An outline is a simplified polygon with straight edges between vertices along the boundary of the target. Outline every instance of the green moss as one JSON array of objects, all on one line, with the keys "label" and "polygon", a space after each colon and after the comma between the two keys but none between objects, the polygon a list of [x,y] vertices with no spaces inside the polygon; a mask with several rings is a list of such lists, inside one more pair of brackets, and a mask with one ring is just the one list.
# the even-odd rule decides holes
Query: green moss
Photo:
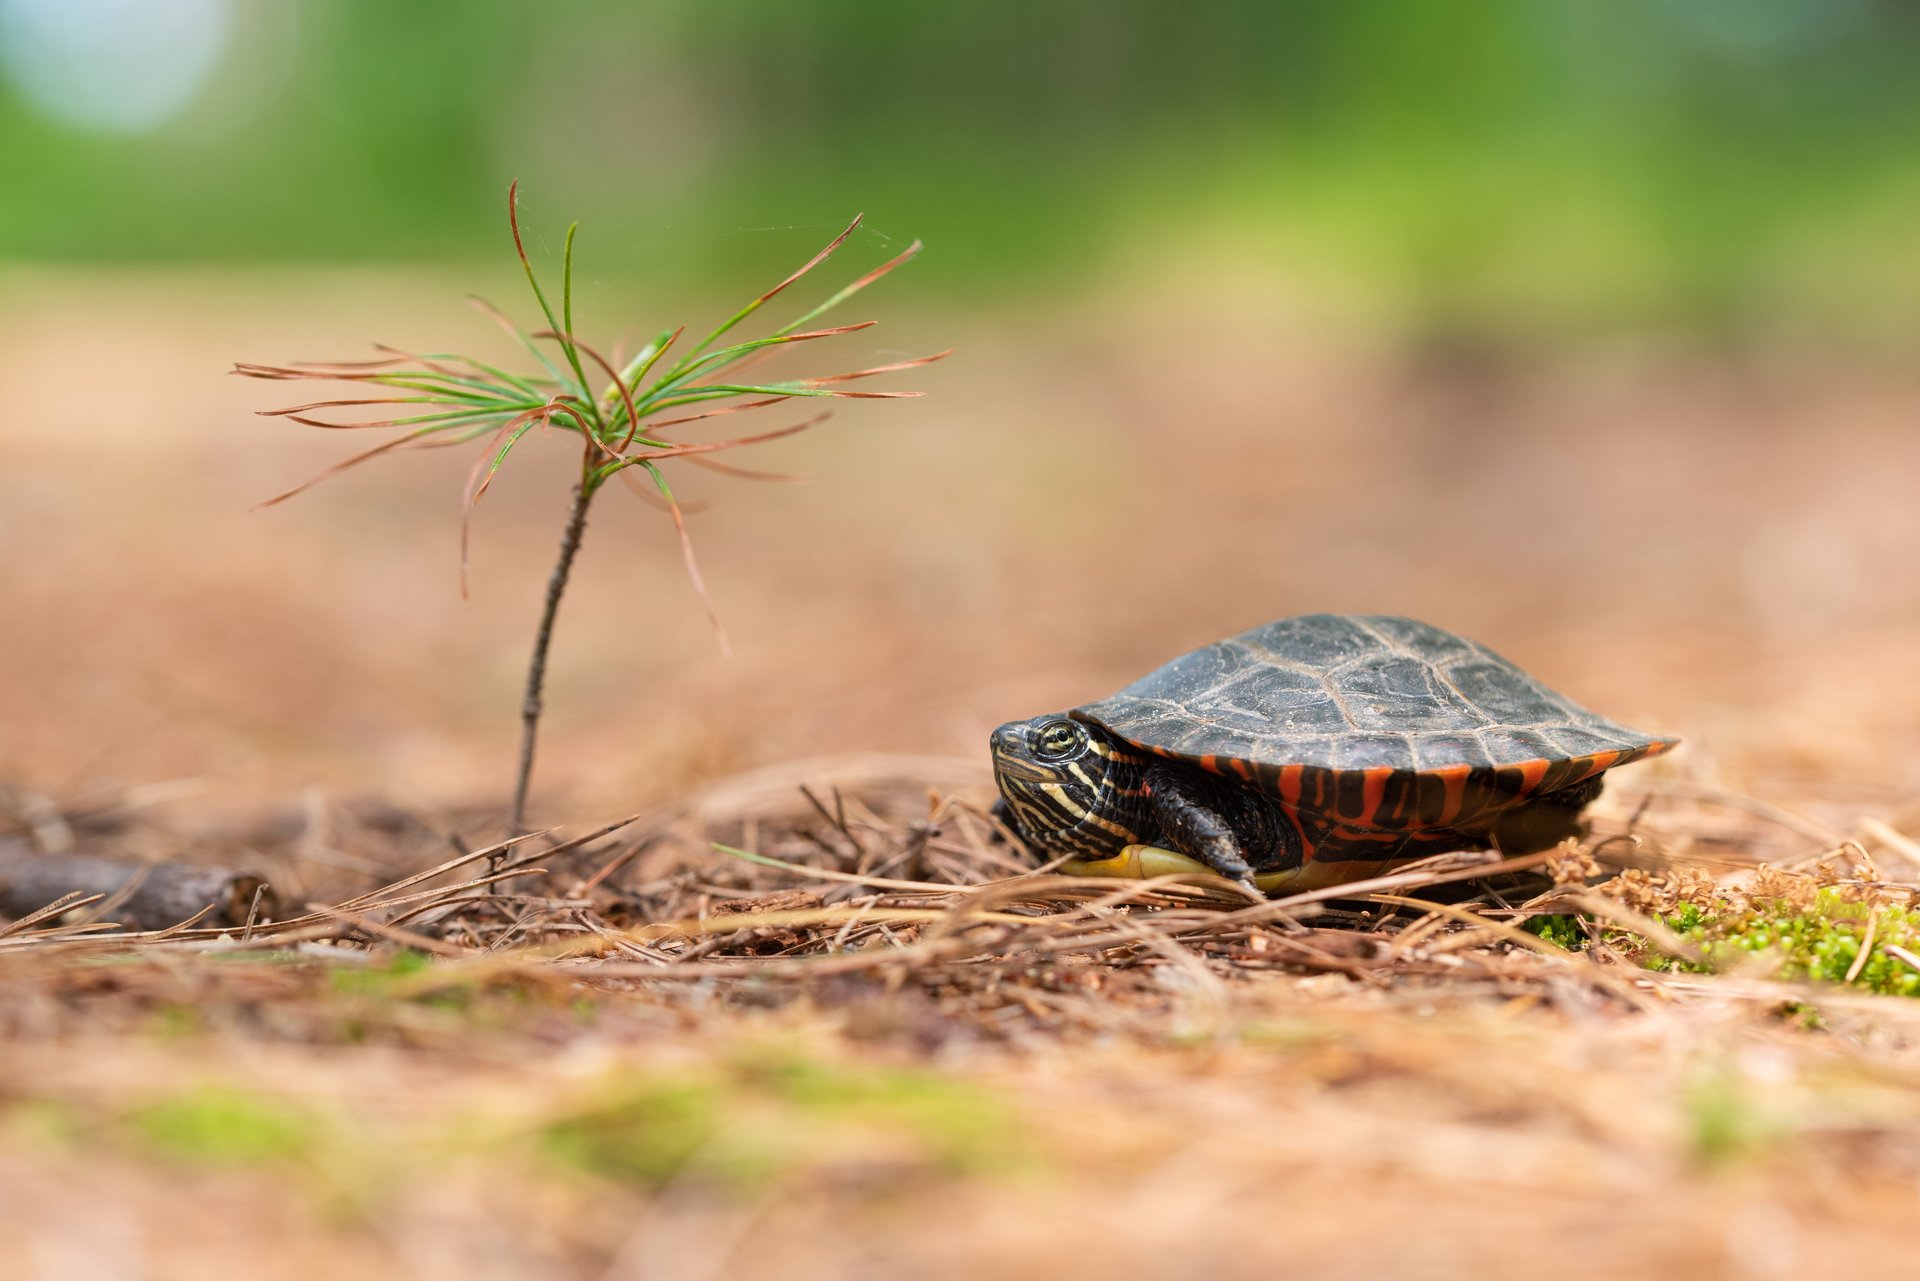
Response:
[{"label": "green moss", "polygon": [[1695,1082],[1685,1093],[1683,1100],[1693,1154],[1705,1164],[1720,1165],[1754,1153],[1768,1145],[1779,1133],[1779,1125],[1762,1110],[1735,1076],[1717,1073]]},{"label": "green moss", "polygon": [[1712,923],[1711,919],[1699,905],[1691,902],[1681,903],[1674,914],[1660,918],[1668,927],[1678,933],[1684,934],[1707,927]]},{"label": "green moss", "polygon": [[694,1081],[636,1086],[613,1094],[545,1127],[540,1136],[540,1146],[551,1157],[567,1165],[617,1181],[653,1186],[665,1184],[700,1154],[706,1153],[710,1162],[725,1167],[728,1174],[744,1179],[761,1172],[750,1158],[751,1153],[721,1154],[712,1150],[721,1129],[721,1098],[714,1087]]},{"label": "green moss", "polygon": [[760,1074],[760,1078],[788,1103],[830,1126],[866,1126],[909,1137],[934,1164],[953,1173],[992,1167],[1012,1156],[1010,1136],[1018,1132],[1016,1121],[1001,1101],[975,1086],[923,1071],[854,1069],[818,1061],[790,1060]]},{"label": "green moss", "polygon": [[1544,914],[1528,918],[1521,927],[1548,942],[1568,950],[1581,950],[1586,946],[1587,937],[1577,916]]},{"label": "green moss", "polygon": [[[1660,920],[1698,949],[1699,960],[1667,960],[1667,966],[1649,965],[1705,972],[1754,967],[1783,979],[1848,984],[1863,990],[1889,995],[1920,996],[1920,972],[1886,949],[1890,946],[1920,953],[1920,912],[1891,905],[1872,906],[1851,900],[1835,889],[1819,889],[1810,908],[1799,909],[1784,901],[1763,902],[1746,909],[1714,913],[1689,903]],[[1873,950],[1854,974],[1873,917]]]},{"label": "green moss", "polygon": [[386,963],[334,969],[327,978],[332,993],[350,1003],[357,1001],[366,1026],[376,1026],[382,1021],[378,1007],[389,1002],[399,1002],[411,1007],[457,1016],[464,1024],[480,1029],[500,1026],[510,1015],[510,1008],[529,1003],[525,985],[510,977],[478,978],[456,965],[437,965],[431,956],[411,950],[397,952]]},{"label": "green moss", "polygon": [[758,1058],[694,1075],[622,1084],[604,1096],[591,1099],[540,1130],[539,1146],[552,1159],[600,1177],[654,1187],[689,1173],[723,1183],[754,1185],[785,1169],[854,1157],[937,1174],[1008,1172],[1028,1165],[1021,1128],[1009,1109],[989,1092],[923,1071],[854,1067],[801,1058]]},{"label": "green moss", "polygon": [[168,1040],[185,1040],[201,1034],[205,1031],[205,1016],[201,1007],[183,1002],[167,1002],[158,1006],[152,1013],[152,1029],[157,1037]]},{"label": "green moss", "polygon": [[336,994],[386,996],[401,981],[413,978],[429,968],[432,959],[423,953],[404,949],[383,965],[370,964],[351,968],[344,967],[333,970],[328,978]]},{"label": "green moss", "polygon": [[1824,1031],[1827,1025],[1822,1014],[1817,1006],[1801,1001],[1787,1001],[1781,1003],[1773,1012],[1783,1022],[1806,1031]]},{"label": "green moss", "polygon": [[177,1159],[214,1164],[251,1164],[310,1156],[318,1140],[319,1124],[313,1116],[270,1097],[210,1088],[164,1098],[138,1107],[127,1119],[131,1134],[158,1154]]}]

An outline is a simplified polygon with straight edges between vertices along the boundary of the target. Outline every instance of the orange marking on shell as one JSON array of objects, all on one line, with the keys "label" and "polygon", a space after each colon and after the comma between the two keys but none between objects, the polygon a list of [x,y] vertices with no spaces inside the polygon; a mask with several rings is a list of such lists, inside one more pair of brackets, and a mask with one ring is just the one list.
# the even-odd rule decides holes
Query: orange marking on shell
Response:
[{"label": "orange marking on shell", "polygon": [[1362,824],[1372,824],[1383,801],[1387,779],[1394,771],[1388,767],[1376,767],[1363,770],[1362,785],[1362,811],[1355,821]]},{"label": "orange marking on shell", "polygon": [[1246,761],[1236,758],[1229,758],[1227,765],[1230,770],[1243,781],[1251,781],[1252,772],[1250,767]]},{"label": "orange marking on shell", "polygon": [[1525,796],[1535,791],[1543,780],[1551,762],[1540,759],[1523,761],[1515,766],[1521,776],[1522,784],[1520,795]]},{"label": "orange marking on shell", "polygon": [[1594,753],[1585,758],[1586,768],[1578,781],[1585,781],[1603,772],[1621,761],[1623,757],[1627,757],[1630,753],[1620,750]]},{"label": "orange marking on shell", "polygon": [[1302,864],[1312,863],[1316,858],[1318,843],[1307,834],[1305,827],[1296,820],[1294,826],[1301,836]]},{"label": "orange marking on shell", "polygon": [[1218,757],[1213,754],[1204,754],[1199,759],[1200,767],[1211,773],[1219,773]]},{"label": "orange marking on shell", "polygon": [[1458,818],[1464,805],[1465,787],[1470,767],[1465,765],[1456,765],[1425,771],[1441,780],[1444,788],[1445,798],[1441,814],[1437,826],[1444,827]]},{"label": "orange marking on shell", "polygon": [[1289,765],[1280,768],[1278,775],[1278,784],[1277,789],[1283,801],[1291,808],[1298,805],[1301,792],[1301,784],[1304,767],[1299,765]]}]

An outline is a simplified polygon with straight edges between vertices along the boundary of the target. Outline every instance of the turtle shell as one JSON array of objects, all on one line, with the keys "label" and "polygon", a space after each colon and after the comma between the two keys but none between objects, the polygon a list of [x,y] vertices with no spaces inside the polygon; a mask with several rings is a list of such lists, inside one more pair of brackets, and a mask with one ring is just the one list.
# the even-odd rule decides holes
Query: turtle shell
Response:
[{"label": "turtle shell", "polygon": [[[1631,729],[1591,712],[1545,686],[1493,651],[1442,629],[1404,617],[1317,614],[1276,621],[1183,655],[1109,697],[1070,713],[1156,755],[1188,762],[1220,775],[1271,787],[1308,809],[1356,809],[1336,802],[1332,793],[1389,790],[1406,798],[1391,814],[1366,806],[1371,825],[1403,828],[1462,818],[1459,786],[1471,777],[1486,800],[1509,803],[1580,782],[1607,768],[1666,750],[1677,741]],[[1419,793],[1435,796],[1433,805],[1416,805]]]}]

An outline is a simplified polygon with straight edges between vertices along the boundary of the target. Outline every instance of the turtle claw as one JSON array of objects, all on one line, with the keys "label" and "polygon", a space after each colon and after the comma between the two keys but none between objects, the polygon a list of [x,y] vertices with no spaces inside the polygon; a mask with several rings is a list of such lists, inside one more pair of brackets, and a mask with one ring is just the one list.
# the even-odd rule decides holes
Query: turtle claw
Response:
[{"label": "turtle claw", "polygon": [[1209,841],[1197,851],[1200,859],[1214,874],[1259,894],[1253,882],[1253,870],[1230,840]]}]

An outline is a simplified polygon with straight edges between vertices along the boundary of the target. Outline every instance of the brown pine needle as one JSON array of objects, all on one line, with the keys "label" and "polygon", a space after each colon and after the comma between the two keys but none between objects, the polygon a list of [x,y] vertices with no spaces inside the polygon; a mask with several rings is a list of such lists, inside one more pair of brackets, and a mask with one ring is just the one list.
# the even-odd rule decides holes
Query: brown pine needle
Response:
[{"label": "brown pine needle", "polygon": [[856,215],[846,228],[802,266],[757,299],[754,306],[764,304],[801,279],[823,262],[859,227],[864,217],[863,213]]},{"label": "brown pine needle", "polygon": [[[577,349],[586,353],[607,375],[618,390],[623,404],[627,412],[629,427],[619,447],[611,452],[619,455],[630,444],[639,428],[640,417],[633,398],[632,390],[621,377],[614,365],[587,343],[576,338],[565,338]],[[548,331],[542,331],[534,336],[559,338],[563,337]],[[597,436],[592,438],[592,443],[597,445],[601,443]]]},{"label": "brown pine needle", "polygon": [[[254,411],[257,416],[290,416],[324,408],[419,403],[424,398],[416,397],[367,397],[317,401],[280,408]],[[366,427],[383,425],[378,423],[335,424],[315,423],[310,420],[300,420],[312,425],[327,427]]]},{"label": "brown pine needle", "polygon": [[544,421],[550,418],[552,406],[548,405],[544,411],[530,409],[504,424],[490,440],[486,449],[475,458],[463,495],[459,531],[459,586],[462,599],[469,599],[470,528],[472,512],[490,485],[498,467],[493,466],[503,442],[531,418],[538,417]]},{"label": "brown pine needle", "polygon": [[827,419],[831,415],[824,411],[811,418],[789,426],[747,436],[714,442],[677,443],[663,449],[646,449],[618,457],[629,462],[654,461],[731,450],[786,437],[805,431]]},{"label": "brown pine needle", "polygon": [[743,412],[780,403],[795,398],[791,396],[774,396],[750,402],[731,405],[686,416],[648,421],[646,427],[650,433],[659,428],[680,425],[733,413]]},{"label": "brown pine needle", "polygon": [[809,385],[821,385],[869,377],[932,364],[953,354],[956,349],[949,348],[933,355],[845,373],[806,379]]},{"label": "brown pine needle", "polygon": [[383,454],[396,450],[419,438],[424,432],[417,431],[393,439],[337,462],[299,484],[254,505],[253,510],[258,510],[276,505],[307,490],[317,484]]},{"label": "brown pine needle", "polygon": [[[634,497],[650,508],[662,513],[666,513],[671,509],[657,494],[641,483],[632,474],[632,468],[620,470],[618,477]],[[695,514],[709,509],[712,504],[706,500],[682,501],[682,510],[689,514]],[[693,457],[686,460],[691,466],[711,462],[703,458]]]},{"label": "brown pine needle", "polygon": [[669,491],[660,495],[666,503],[678,537],[686,571],[715,634],[718,646],[723,656],[731,657],[732,653],[730,642],[700,570],[682,509]]},{"label": "brown pine needle", "polygon": [[745,467],[712,458],[689,454],[685,459],[689,465],[738,479],[768,483],[807,483],[810,479],[809,474],[798,472],[778,472]]}]

